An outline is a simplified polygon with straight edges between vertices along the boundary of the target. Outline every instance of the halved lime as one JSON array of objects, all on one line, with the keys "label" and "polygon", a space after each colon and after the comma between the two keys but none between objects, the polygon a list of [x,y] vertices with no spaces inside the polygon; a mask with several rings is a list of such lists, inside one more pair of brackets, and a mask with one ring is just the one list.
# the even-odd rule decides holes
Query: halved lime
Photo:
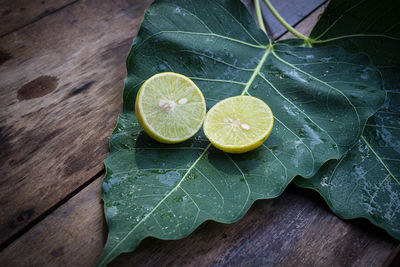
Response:
[{"label": "halved lime", "polygon": [[184,141],[190,138],[200,129],[205,117],[206,105],[203,94],[195,84],[189,78],[177,73],[166,72],[157,74],[146,80],[140,89],[136,97],[135,110],[139,123],[147,134],[156,140],[163,143],[176,143]]},{"label": "halved lime", "polygon": [[208,112],[204,124],[204,132],[206,136],[215,147],[229,153],[243,153],[254,149],[258,147],[267,139],[271,132],[273,125],[273,115],[271,110],[267,104],[260,99],[250,96],[235,96],[223,100],[215,105]]}]

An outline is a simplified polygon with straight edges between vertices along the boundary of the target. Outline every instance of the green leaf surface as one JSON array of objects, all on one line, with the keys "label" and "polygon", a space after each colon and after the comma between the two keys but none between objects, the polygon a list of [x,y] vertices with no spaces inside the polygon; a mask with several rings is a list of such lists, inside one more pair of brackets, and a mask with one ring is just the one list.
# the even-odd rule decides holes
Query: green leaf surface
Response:
[{"label": "green leaf surface", "polygon": [[387,95],[385,103],[377,113],[369,119],[360,140],[354,146],[342,159],[328,162],[312,179],[296,179],[296,185],[317,190],[325,199],[333,211],[339,216],[346,219],[363,217],[387,231],[393,237],[400,239],[400,51],[400,2],[387,0],[356,1],[352,0],[333,0],[311,34],[312,38],[318,38],[317,46],[339,45],[351,52],[360,52],[367,53],[379,69]]},{"label": "green leaf surface", "polygon": [[[146,11],[144,21],[127,59],[128,74],[124,91],[124,111],[120,116],[116,127],[110,138],[110,156],[105,160],[106,174],[102,185],[106,219],[109,227],[109,237],[98,265],[105,265],[120,253],[134,250],[143,239],[149,236],[165,239],[176,239],[185,237],[204,221],[211,220],[226,223],[234,222],[243,216],[255,200],[279,196],[296,175],[311,177],[323,163],[330,159],[338,159],[358,140],[365,122],[383,103],[385,94],[380,88],[381,83],[380,74],[366,55],[350,53],[339,47],[305,48],[283,44],[271,44],[265,34],[260,30],[239,0],[197,1],[166,1],[157,1]],[[143,133],[137,123],[134,113],[135,96],[142,83],[154,74],[166,71],[181,73],[191,78],[204,93],[208,109],[222,99],[236,95],[252,95],[266,101],[274,114],[275,125],[269,138],[259,149],[243,154],[233,155],[222,152],[212,147],[201,131],[194,137],[184,143],[173,145],[163,145],[152,140]]]}]

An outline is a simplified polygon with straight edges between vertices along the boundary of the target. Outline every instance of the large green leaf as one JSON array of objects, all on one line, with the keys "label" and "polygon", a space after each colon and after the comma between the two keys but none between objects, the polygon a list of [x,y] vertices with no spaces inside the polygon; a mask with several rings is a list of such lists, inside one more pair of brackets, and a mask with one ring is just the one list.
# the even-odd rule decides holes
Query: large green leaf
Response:
[{"label": "large green leaf", "polygon": [[364,217],[384,229],[395,238],[400,239],[400,51],[400,2],[387,0],[370,0],[366,1],[342,0],[333,0],[313,31],[311,37],[326,41],[319,41],[319,46],[336,44],[344,47],[350,52],[365,52],[370,56],[379,69],[384,81],[384,88],[387,93],[387,99],[382,108],[368,121],[361,138],[355,145],[342,159],[329,162],[311,179],[296,179],[296,183],[300,186],[315,189],[323,196],[333,211],[339,216],[347,219],[351,218]]},{"label": "large green leaf", "polygon": [[[102,186],[106,217],[109,229],[108,241],[97,265],[105,265],[120,253],[131,251],[146,237],[151,236],[163,239],[178,239],[186,236],[205,220],[213,220],[226,223],[233,222],[241,218],[256,199],[277,197],[297,174],[310,178],[323,163],[330,159],[339,158],[358,140],[365,122],[383,103],[384,94],[380,89],[381,82],[379,72],[372,66],[368,57],[363,54],[352,54],[339,47],[305,48],[281,44],[271,44],[265,34],[257,28],[253,20],[239,0],[199,1],[156,1],[147,11],[141,28],[127,59],[128,75],[124,92],[124,110],[110,139],[110,156],[105,160],[106,174]],[[201,132],[186,142],[175,145],[163,145],[151,140],[140,130],[133,112],[136,94],[143,81],[161,71],[171,71],[181,73],[192,78],[203,92],[209,108],[218,101],[230,96],[243,94],[256,96],[268,103],[274,113],[275,125],[270,137],[261,147],[254,151],[238,155],[227,154],[213,148]]]}]

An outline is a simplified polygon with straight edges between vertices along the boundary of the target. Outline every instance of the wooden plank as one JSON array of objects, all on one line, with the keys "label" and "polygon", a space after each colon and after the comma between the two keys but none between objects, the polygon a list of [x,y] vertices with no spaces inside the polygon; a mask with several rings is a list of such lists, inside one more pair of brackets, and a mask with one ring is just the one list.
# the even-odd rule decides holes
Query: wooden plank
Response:
[{"label": "wooden plank", "polygon": [[[399,243],[371,224],[362,220],[342,221],[333,215],[318,195],[313,191],[290,187],[278,199],[257,201],[243,219],[236,223],[228,225],[206,222],[187,238],[174,241],[163,241],[149,238],[144,241],[135,252],[121,255],[110,266],[115,266],[190,265],[200,266],[213,265],[270,265],[297,266],[303,263],[310,265],[364,265],[379,266],[389,259],[399,247]],[[97,180],[63,205],[0,253],[0,266],[35,266],[52,265],[84,266],[93,265],[103,248],[106,238],[106,227],[100,199],[100,179]]]},{"label": "wooden plank", "polygon": [[[320,6],[320,7],[307,17],[307,19],[302,20],[296,27],[297,30],[306,36],[309,36],[314,26],[317,22],[319,18],[319,16],[323,13],[329,2],[329,1],[321,6]],[[288,32],[287,32],[279,39],[283,40],[291,38],[296,38],[292,33]]]},{"label": "wooden plank", "polygon": [[396,267],[400,266],[400,246],[398,246],[396,250],[393,251],[392,256],[388,258],[386,262],[384,263],[384,267]]},{"label": "wooden plank", "polygon": [[[86,188],[47,218],[0,253],[0,266],[92,266],[96,256],[99,252],[106,239],[105,231],[106,225],[103,216],[103,211],[100,193],[100,183],[101,179],[97,179],[96,181]],[[96,249],[93,253],[89,250]]]},{"label": "wooden plank", "polygon": [[[400,244],[381,230],[362,220],[342,221],[332,214],[321,198],[314,191],[296,188],[291,185],[280,198],[257,201],[241,221],[229,225],[212,222],[206,222],[187,238],[173,241],[163,241],[148,237],[133,253],[120,255],[110,266],[180,266],[184,265],[199,266],[221,265],[240,266],[263,266],[267,265],[298,266],[380,266]],[[0,255],[0,266],[7,266],[92,266],[101,253],[106,239],[106,228],[100,196],[100,179],[98,179],[8,247]]]},{"label": "wooden plank", "polygon": [[[328,0],[287,0],[283,1],[279,0],[269,0],[274,7],[289,24],[293,26],[306,17],[321,5]],[[286,32],[286,28],[278,21],[265,4],[264,1],[260,0],[260,5],[264,20],[264,22],[268,35],[274,40],[278,38]],[[254,0],[241,0],[249,9],[255,19],[256,19],[256,16],[254,8]]]},{"label": "wooden plank", "polygon": [[0,39],[0,51],[3,56],[0,66],[0,201],[0,242],[4,242],[89,179],[104,169],[102,162],[108,153],[108,137],[114,127],[117,115],[121,110],[123,81],[126,75],[125,60],[133,38],[138,29],[144,9],[150,2],[145,0],[132,3],[122,0],[108,1],[82,0]]},{"label": "wooden plank", "polygon": [[78,0],[5,0],[1,1],[0,10],[0,37],[11,33],[25,26],[37,21],[42,18],[48,15],[58,11],[64,7],[74,3]]}]

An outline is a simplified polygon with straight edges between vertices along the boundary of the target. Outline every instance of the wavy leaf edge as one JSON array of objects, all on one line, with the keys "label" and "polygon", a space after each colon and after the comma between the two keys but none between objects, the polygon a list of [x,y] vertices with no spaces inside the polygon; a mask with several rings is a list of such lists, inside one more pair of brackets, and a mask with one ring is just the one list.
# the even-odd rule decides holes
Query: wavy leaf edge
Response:
[{"label": "wavy leaf edge", "polygon": [[[377,113],[368,120],[358,143],[354,144],[340,160],[333,160],[322,167],[315,176],[309,179],[295,178],[294,181],[297,186],[314,190],[320,194],[333,212],[342,219],[364,218],[384,230],[395,239],[400,240],[400,207],[399,203],[393,207],[382,198],[377,205],[373,200],[387,194],[394,194],[391,199],[398,199],[400,194],[398,171],[395,165],[389,164],[387,156],[393,161],[400,161],[400,153],[392,147],[400,142],[398,133],[400,118],[400,112],[395,107],[399,105],[399,98],[394,96],[399,93],[397,80],[393,78],[400,69],[400,59],[390,55],[390,51],[396,51],[396,43],[399,47],[400,36],[396,30],[400,22],[398,16],[399,4],[395,2],[384,1],[379,4],[379,9],[390,10],[383,19],[377,20],[375,14],[382,14],[377,11],[369,13],[372,17],[365,16],[362,20],[375,22],[362,30],[363,24],[357,26],[361,28],[360,33],[347,34],[342,37],[341,33],[347,30],[341,22],[348,16],[358,17],[357,8],[366,8],[377,3],[374,1],[348,1],[346,10],[341,10],[343,1],[331,1],[326,10],[326,16],[321,17],[311,34],[315,39],[315,44],[320,45],[332,43],[343,47],[349,50],[368,54],[369,47],[361,44],[361,38],[370,38],[370,45],[380,45],[379,50],[387,50],[386,54],[372,54],[371,59],[378,67],[387,91],[387,96],[385,103]],[[332,198],[334,187],[331,181],[335,179],[337,171],[350,171],[350,163],[357,168],[367,167],[366,163],[355,160],[356,156],[372,157],[370,163],[381,168],[380,174],[375,173],[375,177],[366,177],[368,183],[362,192],[357,189],[362,182],[357,180],[351,182],[356,183],[350,191],[357,194],[360,199],[354,200],[346,206],[338,200],[338,196]],[[382,212],[385,206],[398,212],[387,217]],[[369,154],[359,149],[363,143],[368,149]],[[393,140],[385,140],[384,129],[387,135],[394,136]],[[380,190],[384,184],[390,184],[389,189]],[[327,35],[326,40],[318,40]],[[378,113],[388,114],[382,117]],[[368,169],[368,174],[375,170]],[[396,187],[393,192],[392,186]],[[355,176],[350,178],[355,180]],[[391,182],[387,182],[388,177]],[[373,206],[371,210],[369,204]]]},{"label": "wavy leaf edge", "polygon": [[[260,70],[268,57],[271,54],[279,60],[285,61],[276,54],[273,50],[274,47],[283,43],[278,42],[273,44],[269,44],[265,46],[258,46],[256,47],[265,49],[264,53],[247,83],[240,83],[245,86],[245,87],[241,94],[245,94],[248,90],[257,76],[266,79],[260,74]],[[193,230],[205,221],[211,220],[222,223],[231,223],[236,221],[243,217],[254,201],[260,199],[266,199],[276,197],[280,195],[283,192],[287,185],[287,184],[280,189],[280,190],[276,195],[269,197],[265,197],[253,198],[249,204],[246,202],[238,217],[229,221],[220,220],[213,218],[208,218],[200,222]],[[156,206],[139,224],[141,223],[151,215],[153,211],[159,207],[159,204],[166,200],[181,184],[185,179],[188,174],[197,163],[206,153],[211,146],[211,144],[209,144],[195,161],[190,168],[180,180],[167,195],[166,194]],[[123,239],[118,245],[111,250],[111,252],[99,259],[98,265],[104,265],[111,261],[117,255],[112,255],[117,248],[125,239]],[[105,163],[106,167],[106,174],[104,178],[104,181],[112,175],[106,159]],[[135,43],[137,43],[136,37],[134,43],[127,59],[127,66],[131,59],[131,55],[135,49]],[[358,136],[360,136],[364,125],[365,127],[366,119],[364,122],[360,122]],[[340,153],[337,149],[337,155],[326,160],[335,159],[339,159],[344,152]],[[126,86],[124,87],[132,87],[129,78],[129,69],[128,71],[128,76],[125,82]],[[177,237],[176,239],[182,238],[190,234],[193,231],[188,231],[185,235]],[[314,170],[314,172],[309,174],[308,177],[312,177],[319,168],[320,166]],[[133,250],[136,246],[132,248],[120,251],[122,252],[128,252]],[[137,228],[135,228],[127,234],[127,238]],[[112,145],[110,142],[111,151],[109,158],[113,154]],[[124,90],[124,100],[130,96],[125,94],[125,88]],[[119,126],[119,120],[113,133],[113,135]],[[372,116],[376,110],[375,111],[371,111],[368,117]],[[153,237],[160,239],[165,239],[155,235]],[[240,40],[235,40],[242,44],[244,42]],[[109,221],[106,215],[107,225]],[[124,109],[125,114],[129,113]],[[235,41],[232,37],[230,41]],[[170,240],[174,238],[164,238]],[[290,179],[291,181],[297,174]],[[104,198],[104,190],[103,192],[103,200]],[[149,237],[153,235],[148,235],[146,237]],[[249,45],[254,47],[256,45]],[[351,103],[350,99],[348,103]],[[356,108],[355,110],[358,116]],[[140,241],[144,239],[144,236]],[[106,214],[106,209],[104,211]]]}]

